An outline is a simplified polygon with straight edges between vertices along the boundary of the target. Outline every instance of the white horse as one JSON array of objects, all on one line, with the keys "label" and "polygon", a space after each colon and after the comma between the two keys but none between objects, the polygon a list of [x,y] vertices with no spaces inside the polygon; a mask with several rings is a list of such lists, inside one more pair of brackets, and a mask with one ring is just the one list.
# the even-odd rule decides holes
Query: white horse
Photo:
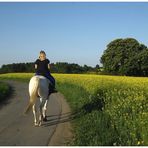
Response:
[{"label": "white horse", "polygon": [[[29,103],[25,112],[26,113],[28,113],[31,109],[32,107],[34,118],[34,125],[37,126],[41,126],[43,120],[47,121],[46,120],[46,114],[47,106],[49,95],[49,85],[50,81],[46,78],[43,76],[35,75],[37,76],[33,76],[30,80],[29,85],[29,92],[30,98]],[[40,105],[39,116],[38,123],[37,121],[37,117],[36,112],[37,114],[36,106],[36,102],[39,95],[40,101]]]}]

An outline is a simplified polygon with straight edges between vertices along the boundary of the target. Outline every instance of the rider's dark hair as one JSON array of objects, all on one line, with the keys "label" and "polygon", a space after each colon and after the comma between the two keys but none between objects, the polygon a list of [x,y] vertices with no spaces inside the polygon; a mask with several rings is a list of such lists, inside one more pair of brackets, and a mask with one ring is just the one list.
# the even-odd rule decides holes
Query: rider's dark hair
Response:
[{"label": "rider's dark hair", "polygon": [[45,54],[46,55],[45,51],[41,50],[40,53],[41,54]]}]

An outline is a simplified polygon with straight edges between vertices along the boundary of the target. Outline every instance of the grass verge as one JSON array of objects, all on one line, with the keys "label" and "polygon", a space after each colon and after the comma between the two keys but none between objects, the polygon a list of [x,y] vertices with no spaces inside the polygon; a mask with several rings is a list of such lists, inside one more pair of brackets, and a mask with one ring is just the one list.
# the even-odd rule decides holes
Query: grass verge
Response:
[{"label": "grass verge", "polygon": [[10,86],[6,83],[2,82],[0,82],[0,102],[5,101],[6,98],[11,94],[11,90],[12,90]]}]

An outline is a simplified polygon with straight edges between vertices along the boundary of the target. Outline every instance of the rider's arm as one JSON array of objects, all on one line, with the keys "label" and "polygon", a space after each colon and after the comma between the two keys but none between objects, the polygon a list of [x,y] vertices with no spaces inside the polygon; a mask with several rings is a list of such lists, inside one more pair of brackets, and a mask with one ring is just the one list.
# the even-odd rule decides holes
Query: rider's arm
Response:
[{"label": "rider's arm", "polygon": [[38,67],[39,60],[37,59],[34,64],[36,64],[34,66],[36,67],[34,67],[36,71]]},{"label": "rider's arm", "polygon": [[37,69],[37,64],[35,64],[35,69]]},{"label": "rider's arm", "polygon": [[50,64],[48,64],[48,68],[50,71]]}]

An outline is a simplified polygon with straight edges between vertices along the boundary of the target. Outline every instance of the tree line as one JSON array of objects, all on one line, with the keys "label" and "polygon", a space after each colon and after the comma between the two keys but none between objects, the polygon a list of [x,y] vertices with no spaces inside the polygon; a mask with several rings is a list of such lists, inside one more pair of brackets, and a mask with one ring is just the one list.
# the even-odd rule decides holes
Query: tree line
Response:
[{"label": "tree line", "polygon": [[[51,63],[50,66],[51,67],[50,71],[53,73],[66,73],[70,74],[77,73],[95,73],[99,71],[99,65],[94,66],[96,67],[86,66],[88,65],[81,66],[77,64],[73,63],[62,62],[59,62],[55,63]],[[35,72],[34,63],[32,62],[28,63],[16,63],[4,65],[0,68],[0,72],[1,74],[4,73],[23,72]]]}]

